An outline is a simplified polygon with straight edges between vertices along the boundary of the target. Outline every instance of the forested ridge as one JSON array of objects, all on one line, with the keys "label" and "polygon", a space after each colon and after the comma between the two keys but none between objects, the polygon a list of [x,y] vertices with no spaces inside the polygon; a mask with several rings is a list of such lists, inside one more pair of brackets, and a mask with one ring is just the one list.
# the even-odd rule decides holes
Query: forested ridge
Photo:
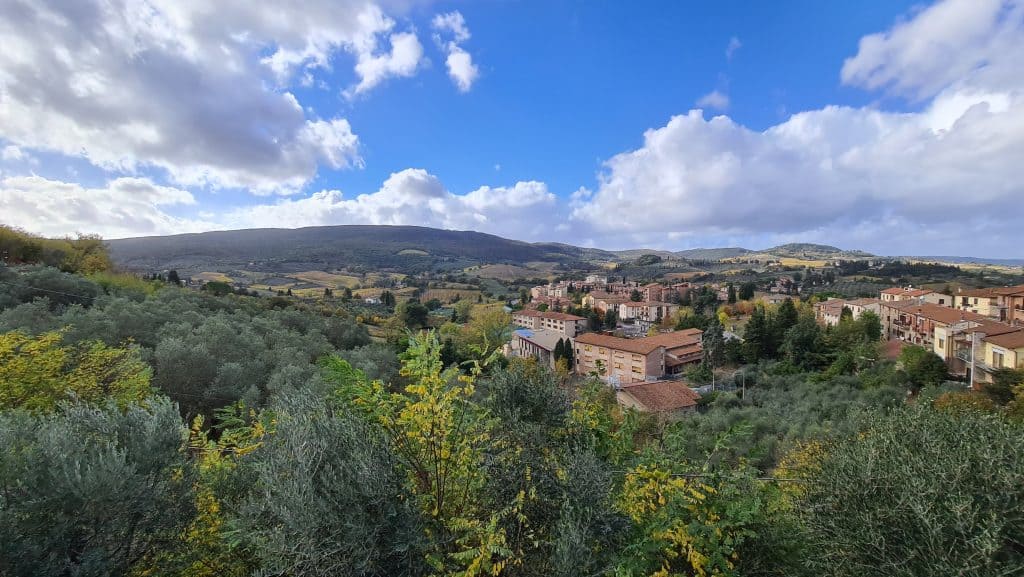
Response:
[{"label": "forested ridge", "polygon": [[[839,575],[1016,575],[1024,568],[1024,394],[1016,374],[987,391],[970,393],[948,383],[923,352],[912,350],[897,364],[872,354],[874,325],[870,318],[825,331],[812,322],[801,304],[760,311],[744,345],[719,352],[749,360],[738,391],[705,395],[699,413],[672,423],[621,409],[607,385],[500,356],[484,324],[466,324],[465,333],[415,331],[388,342],[373,342],[364,328],[342,310],[268,298],[210,294],[94,268],[21,263],[0,269],[0,575],[411,575],[618,575]],[[707,327],[713,318],[689,320]]]}]

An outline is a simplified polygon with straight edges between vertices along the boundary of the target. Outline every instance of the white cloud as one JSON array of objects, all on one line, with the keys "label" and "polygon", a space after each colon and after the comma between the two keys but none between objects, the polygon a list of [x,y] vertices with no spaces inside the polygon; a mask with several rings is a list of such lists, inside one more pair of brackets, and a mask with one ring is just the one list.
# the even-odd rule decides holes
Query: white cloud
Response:
[{"label": "white cloud", "polygon": [[435,15],[432,21],[432,27],[439,32],[449,32],[454,36],[454,41],[460,43],[469,39],[471,35],[462,14],[458,11],[454,11],[449,13]]},{"label": "white cloud", "polygon": [[[461,92],[468,92],[479,75],[479,69],[473,62],[472,56],[459,45],[471,37],[470,33],[463,16],[459,11],[435,15],[432,21],[432,26],[436,32],[434,38],[439,47],[447,53],[446,66],[450,77]],[[450,36],[451,40],[445,41],[443,36]]]},{"label": "white cloud", "polygon": [[301,199],[283,199],[275,203],[238,209],[227,216],[225,224],[230,228],[272,227],[290,227],[341,224],[412,225],[464,230],[477,230],[519,239],[548,239],[551,231],[561,219],[555,197],[542,182],[520,182],[508,187],[494,187],[484,186],[465,194],[456,194],[448,191],[437,177],[422,169],[407,169],[391,175],[378,191],[349,198],[338,190],[325,190]]},{"label": "white cloud", "polygon": [[458,89],[462,92],[468,92],[472,86],[479,74],[478,68],[472,61],[472,56],[461,48],[451,43],[448,49],[448,55],[446,61],[447,68],[450,76],[455,83]]},{"label": "white cloud", "polygon": [[725,53],[727,60],[731,60],[736,51],[743,47],[741,42],[736,36],[732,36],[729,41],[726,48]]},{"label": "white cloud", "polygon": [[696,105],[703,108],[712,109],[723,111],[729,108],[730,100],[728,95],[718,90],[713,91],[704,95],[696,101]]},{"label": "white cloud", "polygon": [[87,188],[78,184],[51,180],[36,176],[8,177],[0,180],[0,212],[4,223],[23,227],[35,233],[51,236],[63,236],[74,232],[99,233],[108,238],[140,235],[171,234],[209,229],[213,224],[173,217],[164,212],[163,207],[179,205],[194,205],[196,201],[190,192],[171,187],[159,186],[144,178],[117,178],[98,188]]},{"label": "white cloud", "polygon": [[136,172],[151,167],[164,168],[174,182],[185,185],[251,188],[258,192],[294,192],[313,178],[320,163],[336,168],[360,165],[358,141],[343,118],[310,118],[286,87],[312,79],[314,72],[331,68],[345,52],[355,57],[356,91],[365,92],[391,76],[411,76],[422,61],[422,47],[413,32],[394,32],[395,24],[373,1],[355,0],[272,3],[231,0],[212,3],[195,0],[141,0],[38,3],[16,1],[0,3],[0,35],[5,41],[0,56],[0,138],[23,149],[45,150],[82,158],[106,170]]},{"label": "white cloud", "polygon": [[25,155],[19,147],[12,145],[7,145],[0,152],[0,159],[7,161],[16,161],[24,159]]},{"label": "white cloud", "polygon": [[[999,18],[972,16],[988,23],[988,29],[966,21],[970,34],[948,34],[947,18],[965,5],[955,0],[929,8],[883,34],[866,37],[857,56],[847,61],[843,78],[874,88],[890,87],[911,96],[934,95],[920,112],[900,113],[872,109],[831,106],[799,113],[764,131],[751,130],[722,115],[708,120],[698,111],[672,118],[665,126],[645,132],[643,147],[609,158],[594,193],[574,201],[572,218],[583,233],[623,244],[668,238],[809,238],[891,252],[895,241],[918,247],[920,253],[977,252],[1019,256],[1021,238],[1017,211],[1006,210],[1024,198],[1024,184],[1019,177],[1019,164],[1024,155],[1024,76],[1006,73],[1024,61],[1024,43],[1006,38],[1006,30],[1020,26],[1019,4],[1003,3]],[[947,54],[964,54],[963,58],[947,64],[961,76],[936,71]]]},{"label": "white cloud", "polygon": [[858,53],[844,62],[840,76],[844,83],[869,89],[887,89],[896,94],[916,98],[929,98],[952,84],[984,85],[994,89],[1005,89],[1008,85],[1020,88],[1022,53],[1024,49],[1024,3],[1020,0],[946,0],[928,7],[910,19],[897,24],[887,31],[866,36],[860,40]]}]

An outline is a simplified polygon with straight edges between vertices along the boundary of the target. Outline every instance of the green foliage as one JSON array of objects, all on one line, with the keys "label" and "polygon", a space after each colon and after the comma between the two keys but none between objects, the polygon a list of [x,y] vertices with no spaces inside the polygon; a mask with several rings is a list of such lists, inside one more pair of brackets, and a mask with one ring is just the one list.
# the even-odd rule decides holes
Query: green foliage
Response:
[{"label": "green foliage", "polygon": [[123,408],[130,403],[144,402],[152,393],[149,367],[139,359],[137,351],[126,348],[111,348],[100,342],[83,343],[67,346],[62,344],[62,334],[58,332],[45,333],[35,338],[18,331],[0,334],[0,409],[22,408],[34,412],[48,412],[54,410],[59,402],[78,400],[89,403],[105,404],[111,400]]},{"label": "green foliage", "polygon": [[43,238],[6,225],[0,225],[0,260],[9,264],[39,264],[59,268],[66,272],[74,272],[89,274],[110,270],[112,267],[107,248],[100,237],[91,235],[80,235],[76,238],[52,239]]},{"label": "green foliage", "polygon": [[945,364],[938,355],[920,346],[907,346],[902,349],[899,359],[901,366],[900,377],[911,390],[916,391],[927,386],[939,386],[948,379],[948,372]]},{"label": "green foliage", "polygon": [[0,411],[0,565],[0,575],[125,575],[133,565],[164,548],[172,547],[193,512],[184,448],[186,433],[175,407],[167,400],[155,399],[146,410],[132,404],[123,410],[114,404],[102,408],[81,404],[64,406],[60,411],[37,416],[23,411]]},{"label": "green foliage", "polygon": [[809,533],[812,568],[823,574],[854,577],[880,570],[890,576],[947,575],[981,576],[1014,574],[1024,565],[1024,512],[1019,505],[1024,497],[1024,462],[1019,457],[1024,449],[1024,431],[995,415],[940,412],[920,404],[885,415],[868,416],[863,424],[864,433],[833,443],[809,472],[805,492],[798,505]]}]

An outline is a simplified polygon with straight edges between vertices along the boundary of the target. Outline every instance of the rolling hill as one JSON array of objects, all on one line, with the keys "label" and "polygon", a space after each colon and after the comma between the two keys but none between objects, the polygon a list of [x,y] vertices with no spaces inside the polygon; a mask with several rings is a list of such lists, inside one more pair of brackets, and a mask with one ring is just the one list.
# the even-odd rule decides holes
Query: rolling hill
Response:
[{"label": "rolling hill", "polygon": [[408,226],[342,225],[293,229],[254,229],[110,240],[111,256],[118,265],[131,270],[176,269],[186,272],[243,268],[250,270],[286,272],[327,268],[393,269],[408,272],[438,268],[460,268],[479,264],[500,263],[551,262],[585,267],[584,261],[600,256],[612,261],[616,256],[606,252],[553,243],[533,244],[470,231],[456,231]]}]

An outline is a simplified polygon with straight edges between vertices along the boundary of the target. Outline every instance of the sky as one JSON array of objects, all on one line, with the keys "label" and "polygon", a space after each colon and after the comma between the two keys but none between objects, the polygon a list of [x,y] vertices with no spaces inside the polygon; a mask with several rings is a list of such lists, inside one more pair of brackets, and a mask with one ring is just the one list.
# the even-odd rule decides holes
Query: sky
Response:
[{"label": "sky", "polygon": [[3,0],[0,14],[0,222],[51,237],[87,233],[116,238],[244,228],[358,224],[405,224],[480,231],[525,241],[554,241],[610,249],[742,246],[757,249],[788,242],[817,242],[886,255],[959,255],[1024,258],[1024,0],[941,0],[930,4],[897,0],[749,2],[745,1],[661,2],[347,0],[290,2],[167,0]]}]

